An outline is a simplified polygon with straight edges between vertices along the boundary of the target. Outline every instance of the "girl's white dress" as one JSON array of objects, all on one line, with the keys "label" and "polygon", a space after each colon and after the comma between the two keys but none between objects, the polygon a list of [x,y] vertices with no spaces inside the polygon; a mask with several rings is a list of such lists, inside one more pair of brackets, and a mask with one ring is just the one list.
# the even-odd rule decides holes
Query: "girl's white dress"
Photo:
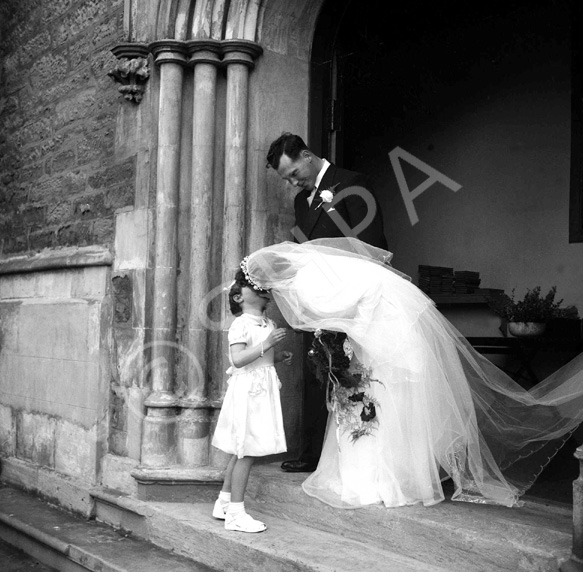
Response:
[{"label": "girl's white dress", "polygon": [[[270,348],[260,357],[246,366],[238,368],[232,365],[227,372],[230,376],[227,389],[212,441],[212,445],[229,454],[235,454],[240,458],[247,456],[257,457],[286,452],[286,445],[280,397],[281,384],[274,366],[274,349]],[[264,342],[276,326],[272,319],[244,313],[233,321],[228,333],[229,346],[239,343],[243,343],[250,347]]]},{"label": "girl's white dress", "polygon": [[285,319],[292,327],[307,330],[333,330],[347,333],[356,360],[371,372],[373,381],[367,391],[377,403],[375,430],[354,441],[342,420],[342,411],[332,399],[325,443],[318,467],[303,484],[304,492],[336,507],[351,508],[381,502],[390,507],[420,503],[430,505],[444,500],[442,481],[448,477],[454,482],[453,500],[514,506],[569,434],[583,421],[583,354],[528,392],[476,351],[409,279],[388,265],[391,254],[353,239],[323,239],[297,244],[287,242],[262,249],[249,256],[247,267],[253,281],[270,290]]}]

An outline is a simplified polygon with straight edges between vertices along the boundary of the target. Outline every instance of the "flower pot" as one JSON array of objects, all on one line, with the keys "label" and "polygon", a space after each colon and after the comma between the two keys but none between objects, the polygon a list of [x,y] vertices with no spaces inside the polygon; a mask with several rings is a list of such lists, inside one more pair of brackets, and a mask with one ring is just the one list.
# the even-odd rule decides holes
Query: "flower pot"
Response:
[{"label": "flower pot", "polygon": [[546,323],[532,322],[508,322],[508,330],[510,334],[516,337],[532,337],[541,335],[545,331],[546,327]]}]

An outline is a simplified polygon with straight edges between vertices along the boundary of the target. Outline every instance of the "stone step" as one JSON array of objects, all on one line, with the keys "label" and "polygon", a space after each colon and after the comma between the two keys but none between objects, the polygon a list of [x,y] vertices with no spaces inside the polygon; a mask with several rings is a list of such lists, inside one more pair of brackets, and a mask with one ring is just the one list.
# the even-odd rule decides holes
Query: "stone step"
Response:
[{"label": "stone step", "polygon": [[[95,503],[96,522],[76,517],[15,489],[0,488],[0,536],[17,535],[65,557],[68,567],[57,568],[62,571],[101,570],[106,572],[202,570],[249,572],[350,572],[365,570],[373,572],[557,572],[561,562],[570,556],[572,541],[571,508],[565,505],[528,501],[524,507],[511,509],[486,505],[446,501],[432,507],[407,507],[392,509],[375,506],[352,510],[334,509],[304,494],[300,485],[307,475],[282,473],[278,464],[254,466],[245,503],[250,513],[267,523],[269,530],[260,534],[244,534],[225,531],[223,522],[211,518],[212,502],[161,502],[145,501],[103,488],[90,491]],[[172,564],[161,564],[167,557]]]},{"label": "stone step", "polygon": [[492,571],[557,571],[559,562],[569,557],[572,544],[572,506],[525,497],[524,507],[512,508],[481,504],[446,501],[431,507],[416,506],[387,509],[378,505],[350,510],[336,509],[306,495],[301,488],[302,481],[307,477],[306,473],[289,474],[281,471],[278,464],[255,465],[252,471],[247,495],[264,513],[356,540],[400,554],[414,555],[416,559],[443,567],[451,572]]},{"label": "stone step", "polygon": [[[159,572],[220,572],[210,567],[158,547],[148,542],[117,532],[110,527],[92,520],[86,519],[63,510],[23,491],[6,486],[0,486],[0,539],[54,570],[61,572]],[[4,565],[0,560],[0,570],[4,570]]]},{"label": "stone step", "polygon": [[268,531],[258,534],[245,534],[225,531],[223,521],[211,518],[212,503],[204,502],[182,503],[146,502],[111,491],[95,489],[92,493],[96,501],[96,518],[116,528],[131,532],[175,553],[195,559],[223,572],[352,572],[363,570],[374,572],[449,572],[448,568],[407,555],[393,552],[357,539],[348,538],[331,531],[324,531],[262,512],[262,506],[251,500],[245,504],[251,514],[267,523]]},{"label": "stone step", "polygon": [[[128,527],[159,545],[168,546],[182,554],[194,554],[192,545],[179,542],[181,537],[196,538],[196,556],[212,566],[225,566],[230,558],[241,559],[252,553],[251,562],[270,562],[268,570],[421,570],[446,570],[450,572],[501,572],[505,571],[556,572],[560,563],[570,555],[572,539],[572,511],[568,505],[527,500],[524,507],[512,509],[488,505],[446,501],[432,507],[417,506],[394,509],[372,506],[354,510],[335,509],[305,495],[300,488],[306,474],[289,474],[281,471],[278,464],[255,466],[251,475],[246,502],[250,512],[267,523],[269,528],[265,535],[234,535],[224,531],[220,522],[209,522],[210,503],[140,503],[133,499],[102,492],[98,495],[98,517],[115,526]],[[222,547],[226,547],[227,554],[217,556]],[[246,570],[240,562],[238,570]]]},{"label": "stone step", "polygon": [[0,538],[0,563],[2,563],[2,572],[60,572],[53,567],[49,567],[12,545],[6,542]]}]

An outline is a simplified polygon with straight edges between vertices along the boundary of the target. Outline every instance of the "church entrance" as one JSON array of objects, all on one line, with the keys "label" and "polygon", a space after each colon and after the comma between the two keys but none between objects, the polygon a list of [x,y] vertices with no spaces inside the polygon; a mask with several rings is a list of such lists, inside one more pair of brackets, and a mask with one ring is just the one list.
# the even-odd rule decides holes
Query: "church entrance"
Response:
[{"label": "church entrance", "polygon": [[[546,93],[556,92],[564,80],[559,62],[569,56],[569,5],[558,9],[555,3],[543,0],[533,3],[526,0],[495,1],[484,4],[449,2],[427,5],[417,1],[391,4],[387,15],[387,3],[375,0],[364,3],[328,0],[324,5],[315,30],[311,66],[311,99],[309,144],[315,152],[348,169],[368,174],[382,209],[389,249],[395,253],[394,266],[410,275],[416,284],[418,264],[455,265],[457,270],[488,270],[490,255],[484,245],[495,251],[503,216],[511,216],[512,204],[505,205],[513,190],[494,207],[498,190],[510,185],[511,172],[518,173],[519,185],[534,167],[531,155],[517,154],[510,169],[501,176],[494,166],[506,161],[502,145],[495,149],[498,139],[514,139],[509,147],[520,148],[529,136],[530,106]],[[400,147],[460,184],[459,193],[437,184],[414,202],[420,222],[413,224],[408,214],[388,153]],[[532,489],[543,496],[554,495],[564,502],[571,502],[572,480],[577,477],[578,465],[572,456],[577,444],[572,437]],[[402,160],[400,164],[410,191],[427,179],[427,173]],[[501,257],[496,268],[491,269],[491,275],[500,277],[500,283],[488,283],[487,287],[502,287],[514,269]],[[508,260],[519,243],[510,239],[510,244],[502,245]],[[471,219],[480,211],[480,220]],[[474,265],[462,269],[458,264]]]}]

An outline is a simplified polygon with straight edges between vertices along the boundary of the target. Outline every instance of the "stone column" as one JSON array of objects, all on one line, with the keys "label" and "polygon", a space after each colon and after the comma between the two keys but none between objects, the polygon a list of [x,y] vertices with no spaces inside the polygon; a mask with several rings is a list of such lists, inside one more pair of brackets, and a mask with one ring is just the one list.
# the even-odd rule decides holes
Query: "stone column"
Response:
[{"label": "stone column", "polygon": [[572,552],[569,559],[560,565],[560,572],[583,572],[583,447],[578,447],[574,454],[575,458],[578,459],[580,467],[580,474],[573,484],[573,537]]},{"label": "stone column", "polygon": [[205,298],[211,289],[212,263],[211,258],[213,223],[212,216],[213,194],[217,67],[220,63],[220,42],[212,40],[195,40],[188,42],[189,65],[194,66],[191,206],[190,235],[190,295],[188,307],[187,332],[188,351],[187,355],[188,393],[180,402],[182,409],[178,434],[179,458],[183,467],[208,465],[210,441],[210,410],[206,382],[208,375],[207,353],[209,329],[201,314]]},{"label": "stone column", "polygon": [[177,226],[180,157],[180,135],[184,66],[186,62],[186,48],[183,42],[171,40],[164,40],[151,43],[150,48],[160,69],[156,206],[155,249],[153,288],[152,338],[150,361],[151,385],[152,391],[145,403],[147,414],[144,420],[142,448],[142,466],[165,467],[176,463],[177,455],[175,433],[177,400],[173,392],[174,365],[176,344]]},{"label": "stone column", "polygon": [[231,280],[245,252],[245,237],[246,179],[248,112],[248,85],[249,71],[254,65],[254,61],[262,52],[262,47],[252,41],[238,40],[227,40],[222,43],[223,62],[227,69],[226,133],[225,142],[225,204],[223,254],[223,280]]}]

